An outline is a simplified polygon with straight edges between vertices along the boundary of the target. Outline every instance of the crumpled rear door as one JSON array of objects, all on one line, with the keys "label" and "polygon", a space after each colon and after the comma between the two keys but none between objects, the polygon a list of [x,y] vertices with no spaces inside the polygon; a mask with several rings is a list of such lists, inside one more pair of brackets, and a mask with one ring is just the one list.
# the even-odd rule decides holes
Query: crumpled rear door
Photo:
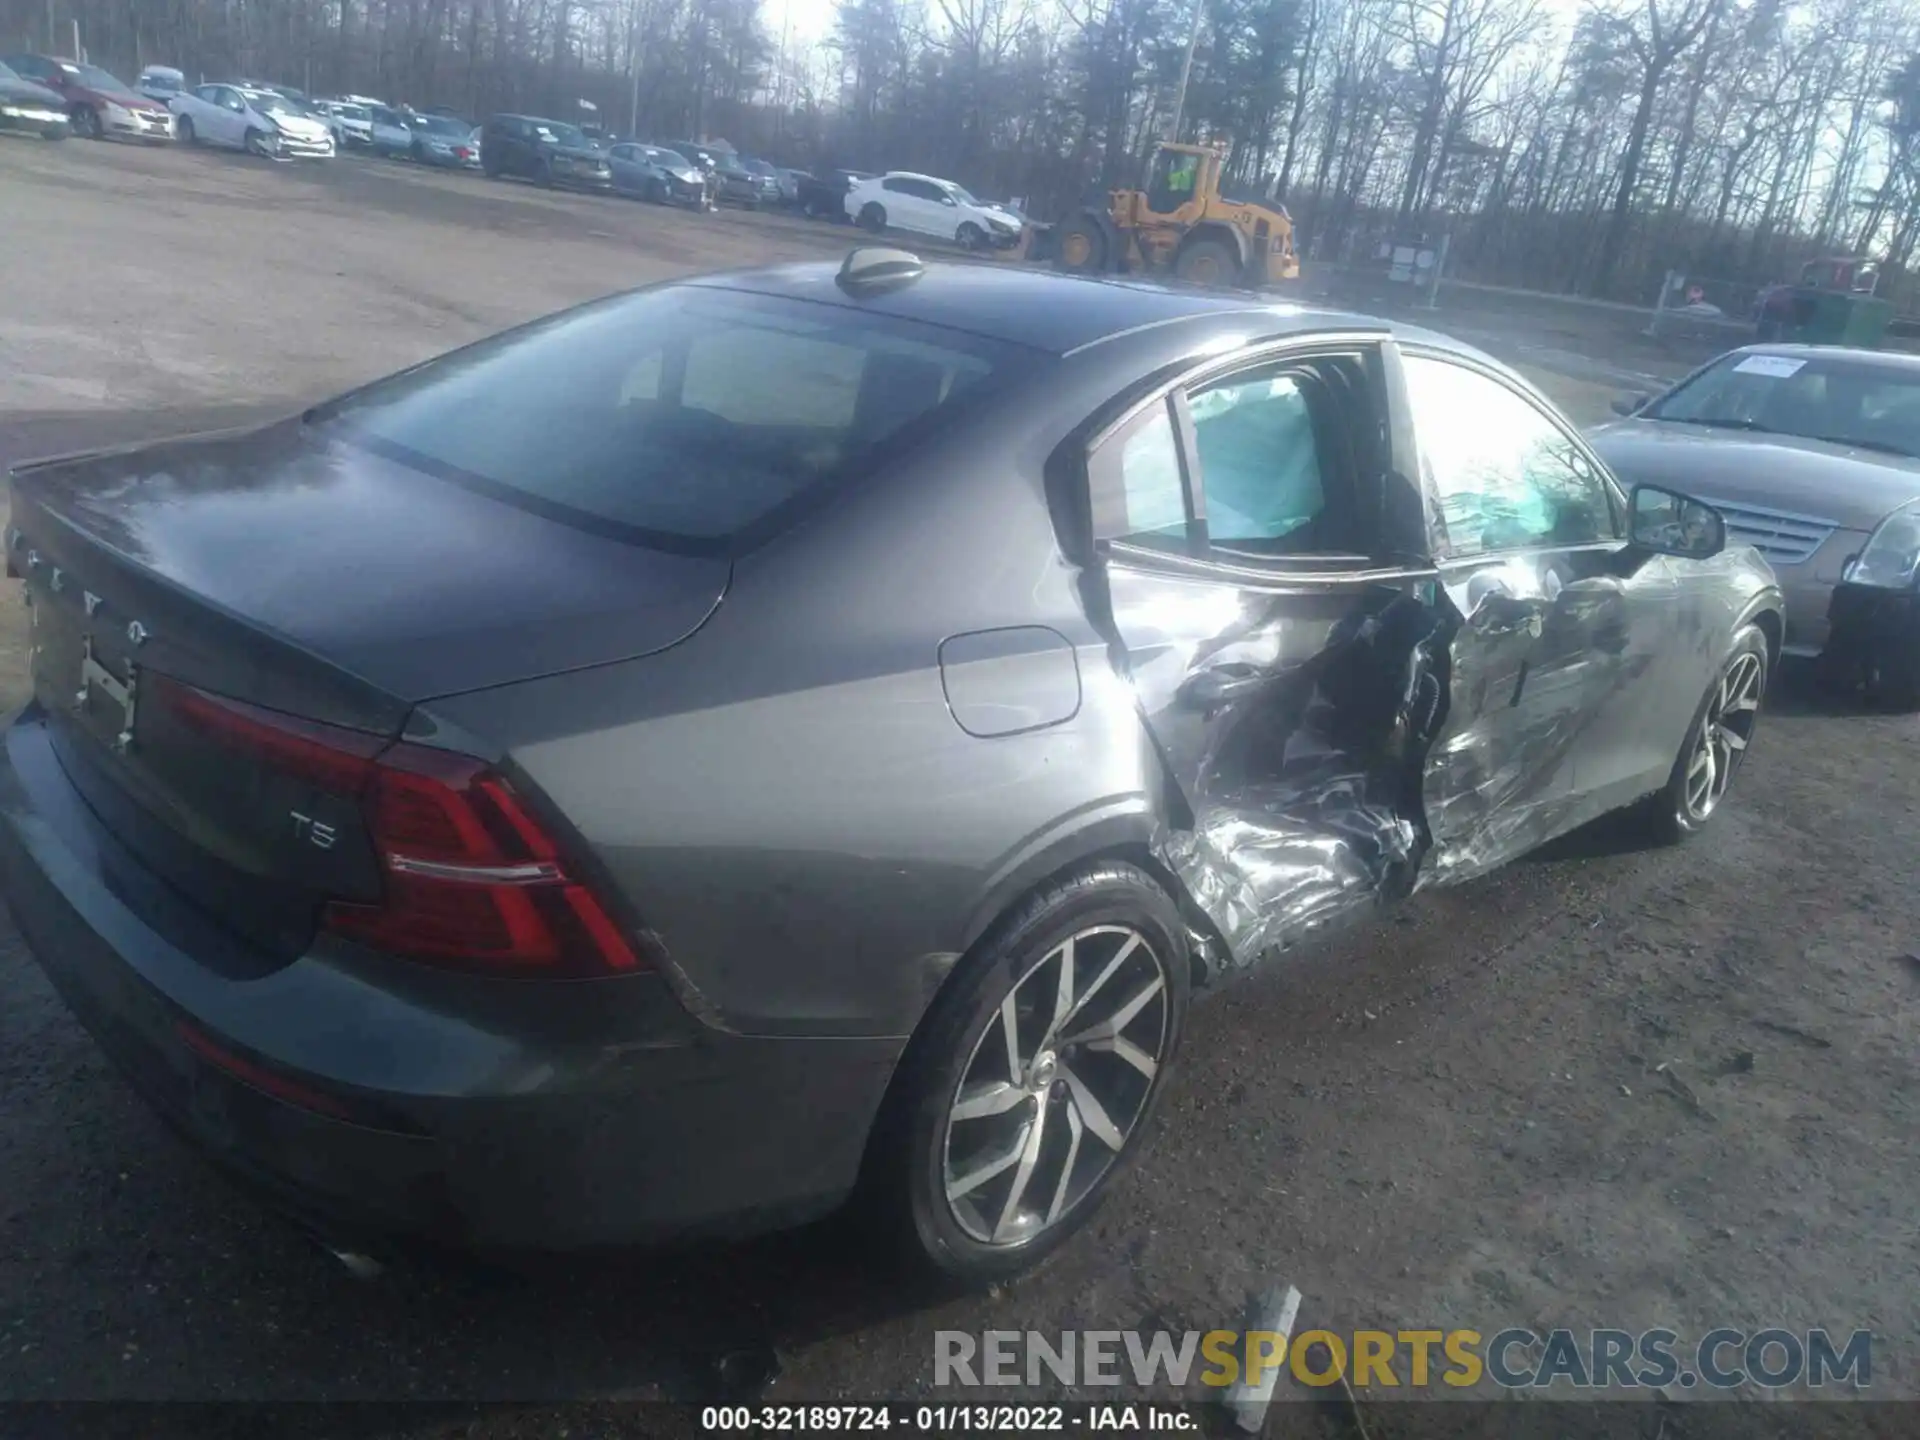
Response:
[{"label": "crumpled rear door", "polygon": [[[1426,564],[1367,558],[1394,550],[1389,539],[1425,528],[1417,490],[1398,479],[1386,416],[1387,352],[1371,340],[1341,350],[1226,362],[1163,404],[1140,409],[1098,442],[1089,460],[1102,583],[1118,668],[1128,677],[1168,786],[1158,853],[1224,943],[1223,964],[1244,965],[1412,888],[1426,843],[1420,786],[1428,741],[1446,711],[1447,617]],[[1305,397],[1312,424],[1304,430],[1263,414],[1210,423],[1240,406],[1290,403],[1289,393]],[[1226,406],[1212,406],[1224,387],[1243,392]],[[1311,446],[1316,464],[1300,464],[1299,446]]]}]

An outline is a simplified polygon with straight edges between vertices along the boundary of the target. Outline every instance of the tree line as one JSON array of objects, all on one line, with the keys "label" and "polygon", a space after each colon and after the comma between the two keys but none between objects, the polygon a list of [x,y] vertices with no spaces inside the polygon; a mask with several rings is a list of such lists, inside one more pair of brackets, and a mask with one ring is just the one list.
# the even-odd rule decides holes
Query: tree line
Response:
[{"label": "tree line", "polygon": [[1729,308],[1815,254],[1864,253],[1882,261],[1893,292],[1908,299],[1920,253],[1920,7],[1907,0],[1596,0],[1558,16],[1527,0],[841,0],[827,39],[774,34],[758,0],[0,0],[0,43],[70,51],[74,23],[90,59],[130,73],[144,63],[174,63],[194,77],[251,74],[321,93],[351,91],[468,111],[535,110],[655,137],[722,138],[786,164],[929,170],[1053,218],[1107,187],[1131,183],[1152,140],[1170,135],[1228,145],[1231,186],[1287,205],[1308,260],[1365,260],[1386,240],[1447,236],[1452,274],[1523,286],[1648,302],[1667,270],[1684,270]]}]

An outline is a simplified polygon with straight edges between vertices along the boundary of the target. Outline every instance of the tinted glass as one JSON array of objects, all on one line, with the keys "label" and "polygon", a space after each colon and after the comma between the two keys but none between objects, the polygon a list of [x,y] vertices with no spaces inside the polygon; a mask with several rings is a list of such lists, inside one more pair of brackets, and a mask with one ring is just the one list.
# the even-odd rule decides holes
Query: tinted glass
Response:
[{"label": "tinted glass", "polygon": [[1641,413],[1648,418],[1721,428],[1780,433],[1920,457],[1920,365],[1879,364],[1835,357],[1758,354],[1727,357]]},{"label": "tinted glass", "polygon": [[276,92],[246,92],[246,97],[253,107],[263,113],[278,114],[290,116],[302,116],[305,112],[300,103]]},{"label": "tinted glass", "polygon": [[83,65],[78,68],[78,76],[82,83],[89,88],[106,94],[131,95],[135,93],[123,82],[108,72],[95,66]]},{"label": "tinted glass", "polygon": [[883,440],[1016,366],[1018,352],[943,330],[928,329],[847,310],[688,287],[618,297],[469,348],[348,397],[314,418],[403,461],[571,521],[616,526],[643,542],[717,553],[809,492],[854,469]]},{"label": "tinted glass", "polygon": [[4,63],[0,63],[0,82],[11,81],[19,81],[23,78]]},{"label": "tinted glass", "polygon": [[1210,539],[1221,544],[1278,540],[1311,524],[1322,515],[1327,502],[1312,418],[1302,379],[1290,374],[1238,377],[1197,393],[1189,399]]},{"label": "tinted glass", "polygon": [[1446,549],[1455,557],[1545,545],[1590,543],[1616,537],[1616,521],[1606,483],[1565,431],[1527,398],[1491,377],[1452,363],[1410,355],[1405,360],[1405,376],[1417,436],[1428,479],[1439,497]]}]

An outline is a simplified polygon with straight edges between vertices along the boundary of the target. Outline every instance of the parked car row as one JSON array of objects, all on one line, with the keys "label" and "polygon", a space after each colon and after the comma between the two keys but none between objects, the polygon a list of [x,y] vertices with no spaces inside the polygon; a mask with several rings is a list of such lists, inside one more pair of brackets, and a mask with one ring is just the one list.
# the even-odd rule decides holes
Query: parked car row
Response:
[{"label": "parked car row", "polygon": [[61,140],[70,133],[100,139],[112,137],[163,142],[173,139],[173,118],[166,105],[128,86],[104,69],[85,63],[33,53],[15,53],[0,57],[0,127],[32,131],[49,140]]},{"label": "parked car row", "polygon": [[327,158],[351,150],[555,187],[605,192],[703,210],[726,202],[752,209],[791,207],[818,218],[852,221],[877,234],[892,230],[937,238],[974,251],[1009,248],[1021,238],[1023,218],[1004,205],[979,200],[956,182],[911,172],[828,171],[820,177],[738,153],[726,145],[693,140],[647,142],[532,114],[496,114],[481,127],[447,109],[413,110],[360,95],[313,99],[290,87],[250,78],[188,87],[183,72],[168,66],[147,66],[136,91],[99,67],[47,56],[9,55],[0,67],[0,127],[23,128],[57,139],[69,133],[215,145],[276,159]]}]

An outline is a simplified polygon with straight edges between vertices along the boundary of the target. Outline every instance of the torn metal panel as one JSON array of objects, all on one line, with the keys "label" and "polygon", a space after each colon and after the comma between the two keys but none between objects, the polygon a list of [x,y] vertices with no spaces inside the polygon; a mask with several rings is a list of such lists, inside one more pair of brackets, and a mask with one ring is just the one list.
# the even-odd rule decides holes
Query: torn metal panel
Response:
[{"label": "torn metal panel", "polygon": [[1419,884],[1455,884],[1482,874],[1659,785],[1671,764],[1698,692],[1685,679],[1675,632],[1689,621],[1665,561],[1612,548],[1574,548],[1481,560],[1443,572],[1442,603],[1453,613],[1449,718],[1433,749],[1425,777],[1423,808],[1433,841]]},{"label": "torn metal panel", "polygon": [[1240,967],[1411,887],[1425,843],[1419,782],[1428,739],[1444,710],[1445,643],[1441,612],[1423,598],[1419,577],[1326,584],[1296,591],[1206,586],[1117,565],[1108,568],[1115,626],[1148,727],[1186,807],[1159,836],[1159,854],[1224,941],[1223,963]]}]

